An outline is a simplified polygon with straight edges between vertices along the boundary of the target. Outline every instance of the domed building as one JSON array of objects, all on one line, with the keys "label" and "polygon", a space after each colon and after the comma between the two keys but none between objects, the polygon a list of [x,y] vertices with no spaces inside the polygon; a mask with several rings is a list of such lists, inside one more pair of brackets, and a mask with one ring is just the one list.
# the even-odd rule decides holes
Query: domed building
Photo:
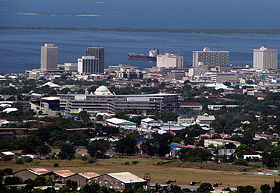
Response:
[{"label": "domed building", "polygon": [[96,95],[113,95],[106,86],[102,86],[98,87],[94,93]]}]

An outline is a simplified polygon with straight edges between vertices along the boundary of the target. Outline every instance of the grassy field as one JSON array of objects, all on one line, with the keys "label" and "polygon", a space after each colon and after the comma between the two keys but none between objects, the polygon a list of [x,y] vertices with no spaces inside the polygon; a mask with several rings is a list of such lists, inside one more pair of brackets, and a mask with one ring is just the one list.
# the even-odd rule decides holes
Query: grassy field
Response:
[{"label": "grassy field", "polygon": [[[78,160],[35,160],[31,163],[19,164],[15,164],[15,161],[0,161],[0,169],[7,168],[7,167],[11,168],[15,171],[25,168],[40,167],[52,170],[68,169],[75,172],[83,172],[92,171],[96,172],[100,174],[114,172],[119,172],[128,171],[139,176],[140,177],[144,177],[145,173],[149,173],[151,178],[152,183],[165,183],[169,179],[175,179],[178,184],[188,184],[194,180],[204,182],[208,182],[213,183],[222,182],[224,186],[252,185],[258,187],[262,184],[273,184],[274,180],[280,181],[280,176],[261,176],[253,175],[252,172],[245,172],[223,171],[201,169],[177,167],[177,166],[171,163],[171,164],[158,165],[157,163],[161,161],[166,163],[166,160],[154,159],[135,158],[123,158],[113,159],[99,160],[95,163],[87,163],[86,161]],[[59,167],[54,168],[53,165],[55,163],[59,163]],[[133,161],[138,161],[138,164],[132,164]],[[129,162],[131,165],[125,165],[124,162]]]}]

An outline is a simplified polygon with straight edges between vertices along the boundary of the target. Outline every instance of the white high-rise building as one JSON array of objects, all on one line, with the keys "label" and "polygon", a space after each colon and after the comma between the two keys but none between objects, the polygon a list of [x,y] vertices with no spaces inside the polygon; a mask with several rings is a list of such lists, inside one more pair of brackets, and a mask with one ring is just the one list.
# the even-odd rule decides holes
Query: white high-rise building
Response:
[{"label": "white high-rise building", "polygon": [[79,58],[78,61],[78,73],[81,74],[97,74],[102,73],[102,69],[105,70],[98,64],[100,64],[98,60],[95,56],[82,56],[82,58]]},{"label": "white high-rise building", "polygon": [[58,47],[53,44],[45,44],[45,45],[41,47],[41,71],[55,70],[57,69],[58,57]]},{"label": "white high-rise building", "polygon": [[181,56],[169,53],[164,53],[166,54],[158,54],[157,57],[156,66],[160,68],[183,68],[183,56]]},{"label": "white high-rise building", "polygon": [[278,67],[277,62],[278,54],[278,50],[269,49],[269,48],[263,46],[259,49],[254,49],[253,52],[253,68],[258,69],[272,69],[276,70]]},{"label": "white high-rise building", "polygon": [[204,48],[203,51],[193,51],[193,66],[196,67],[203,65],[206,65],[211,67],[218,66],[228,66],[229,64],[229,51],[214,51],[209,49],[211,48]]}]

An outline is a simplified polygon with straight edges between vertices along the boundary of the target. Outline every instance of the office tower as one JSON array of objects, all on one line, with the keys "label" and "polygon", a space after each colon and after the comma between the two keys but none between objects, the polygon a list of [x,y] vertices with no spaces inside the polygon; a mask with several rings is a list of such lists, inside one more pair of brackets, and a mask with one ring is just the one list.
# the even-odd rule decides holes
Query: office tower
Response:
[{"label": "office tower", "polygon": [[103,73],[104,71],[104,48],[102,47],[88,47],[86,50],[86,56],[96,56],[94,57],[98,60],[98,64],[100,71],[99,73]]},{"label": "office tower", "polygon": [[213,51],[209,49],[211,48],[204,48],[203,51],[193,51],[193,66],[196,67],[203,65],[206,65],[211,67],[218,66],[228,66],[229,64],[229,51]]},{"label": "office tower", "polygon": [[160,68],[183,68],[183,56],[181,56],[169,53],[164,53],[166,54],[159,54],[157,55],[157,59],[156,66]]},{"label": "office tower", "polygon": [[58,57],[58,47],[53,44],[45,44],[45,45],[41,47],[41,71],[55,70],[57,69]]},{"label": "office tower", "polygon": [[[78,61],[78,73],[81,74],[99,74],[101,70],[100,68],[99,61],[95,56],[82,56],[82,58],[79,58]],[[102,70],[104,70],[103,68]]]},{"label": "office tower", "polygon": [[254,49],[253,52],[253,68],[260,69],[272,69],[276,70],[278,66],[277,63],[278,54],[278,50],[269,49],[269,48],[263,46],[259,49]]}]

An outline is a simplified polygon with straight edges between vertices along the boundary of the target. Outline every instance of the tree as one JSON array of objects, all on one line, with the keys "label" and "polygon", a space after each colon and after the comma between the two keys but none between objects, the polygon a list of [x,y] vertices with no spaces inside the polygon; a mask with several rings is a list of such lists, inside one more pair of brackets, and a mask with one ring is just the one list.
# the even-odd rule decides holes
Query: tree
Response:
[{"label": "tree", "polygon": [[248,161],[247,161],[243,159],[239,159],[241,158],[237,159],[233,162],[233,165],[237,165],[248,166],[249,165]]},{"label": "tree", "polygon": [[0,170],[0,176],[12,175],[13,174],[13,170],[10,168],[4,168],[6,169]]},{"label": "tree", "polygon": [[181,187],[180,186],[171,184],[170,189],[170,193],[181,193],[182,191],[181,192]]},{"label": "tree", "polygon": [[64,143],[61,148],[60,150],[59,157],[62,159],[73,159],[75,156],[75,147],[72,145],[68,143]]},{"label": "tree", "polygon": [[17,177],[6,177],[4,181],[4,184],[7,185],[11,185],[22,184],[22,182],[21,178]]},{"label": "tree", "polygon": [[242,144],[236,148],[236,150],[235,154],[236,154],[238,158],[243,158],[243,155],[248,154],[250,154],[252,151],[249,146],[246,145],[246,144]]},{"label": "tree", "polygon": [[274,181],[274,187],[272,189],[271,193],[279,193],[280,191],[280,181]]},{"label": "tree", "polygon": [[264,184],[260,186],[261,193],[269,193],[271,189],[270,185],[268,184]]},{"label": "tree", "polygon": [[86,146],[88,144],[87,135],[83,133],[70,133],[69,135],[68,133],[67,140],[68,141],[72,144],[76,146]]},{"label": "tree", "polygon": [[88,113],[85,111],[81,111],[79,114],[79,119],[83,121],[84,122],[89,122],[90,120]]},{"label": "tree", "polygon": [[132,136],[127,136],[123,138],[116,142],[116,148],[115,146],[116,152],[123,154],[127,154],[130,155],[135,154],[139,151],[138,150],[136,146],[137,144],[135,138]]},{"label": "tree", "polygon": [[64,186],[61,187],[58,191],[58,193],[70,193],[71,191],[69,187],[64,185]]},{"label": "tree", "polygon": [[198,187],[197,192],[200,193],[208,193],[213,190],[214,190],[211,184],[209,183],[203,183]]},{"label": "tree", "polygon": [[96,183],[92,183],[94,184],[86,184],[80,191],[80,193],[87,193],[98,192],[99,188],[100,190],[100,185]]},{"label": "tree", "polygon": [[75,181],[67,180],[66,183],[67,188],[68,187],[73,191],[75,191],[77,188],[78,187],[78,183]]},{"label": "tree", "polygon": [[18,148],[23,150],[24,153],[36,153],[36,148],[42,144],[42,143],[39,139],[38,137],[34,136],[29,136],[21,138],[20,137],[17,141],[17,144]]},{"label": "tree", "polygon": [[96,121],[103,121],[103,116],[101,115],[97,115],[96,117]]},{"label": "tree", "polygon": [[193,149],[185,149],[181,150],[180,155],[180,159],[184,161],[197,162],[207,161],[212,155],[208,150],[200,149],[201,148],[197,148]]},{"label": "tree", "polygon": [[246,186],[238,186],[237,189],[236,193],[255,193],[256,189],[252,186],[248,185]]},{"label": "tree", "polygon": [[277,166],[274,160],[272,155],[268,152],[265,151],[263,154],[262,163],[264,165],[268,167],[268,168],[272,168]]},{"label": "tree", "polygon": [[89,152],[90,156],[95,157],[100,157],[100,158],[104,157],[105,153],[106,153],[110,146],[109,142],[104,140],[97,140],[90,142],[88,146],[87,145],[88,154]]},{"label": "tree", "polygon": [[128,119],[127,113],[124,111],[120,110],[116,110],[115,115],[116,118],[123,119]]},{"label": "tree", "polygon": [[41,155],[46,155],[50,153],[51,151],[50,147],[47,145],[41,145],[43,146],[39,146],[37,149],[37,152]]}]

